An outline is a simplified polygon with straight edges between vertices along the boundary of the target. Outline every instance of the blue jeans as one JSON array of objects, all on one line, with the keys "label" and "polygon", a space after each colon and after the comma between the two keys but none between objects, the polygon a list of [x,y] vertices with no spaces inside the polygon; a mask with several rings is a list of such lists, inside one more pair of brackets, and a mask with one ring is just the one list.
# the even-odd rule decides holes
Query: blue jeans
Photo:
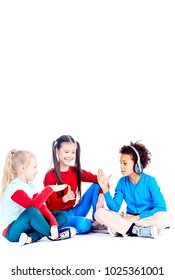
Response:
[{"label": "blue jeans", "polygon": [[92,218],[94,221],[94,214],[96,210],[96,204],[97,204],[100,187],[99,185],[94,183],[89,187],[82,197],[81,202],[75,206],[71,209],[65,212],[67,215],[68,219],[65,225],[66,226],[71,226],[75,228],[76,228],[77,232],[82,234],[83,233],[88,233],[90,230],[92,226],[92,222],[89,219],[85,218],[89,211],[92,206]]},{"label": "blue jeans", "polygon": [[[51,227],[42,214],[37,208],[33,207],[28,207],[30,208],[25,209],[16,220],[12,222],[6,234],[5,238],[11,242],[18,242],[20,237],[21,233],[25,232],[27,235],[31,237],[33,242],[34,242],[41,239],[42,237],[46,236],[50,236],[50,229]],[[56,219],[60,228],[62,226],[66,223],[67,219],[67,218],[66,214],[62,211],[54,211],[52,213]]]}]

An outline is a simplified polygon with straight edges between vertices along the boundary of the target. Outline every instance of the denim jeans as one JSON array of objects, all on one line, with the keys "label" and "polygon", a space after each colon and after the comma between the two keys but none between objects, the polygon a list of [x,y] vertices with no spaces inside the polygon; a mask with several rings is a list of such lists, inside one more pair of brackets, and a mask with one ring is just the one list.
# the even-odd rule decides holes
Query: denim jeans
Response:
[{"label": "denim jeans", "polygon": [[[41,239],[42,237],[46,236],[50,236],[50,229],[51,227],[42,214],[37,208],[33,207],[28,207],[30,208],[25,209],[16,220],[12,222],[5,237],[7,239],[11,242],[18,242],[20,237],[21,233],[25,232],[26,234],[32,238],[33,242],[34,242]],[[62,226],[66,223],[67,219],[67,218],[66,214],[62,211],[54,211],[52,213],[56,219],[60,228]]]},{"label": "denim jeans", "polygon": [[89,187],[82,197],[81,202],[79,203],[71,209],[65,212],[67,215],[68,219],[65,225],[66,226],[70,226],[75,227],[78,233],[87,233],[90,231],[92,224],[92,222],[88,219],[86,217],[88,213],[92,206],[92,220],[94,220],[94,214],[96,210],[96,204],[97,204],[100,187],[99,185],[94,183]]}]

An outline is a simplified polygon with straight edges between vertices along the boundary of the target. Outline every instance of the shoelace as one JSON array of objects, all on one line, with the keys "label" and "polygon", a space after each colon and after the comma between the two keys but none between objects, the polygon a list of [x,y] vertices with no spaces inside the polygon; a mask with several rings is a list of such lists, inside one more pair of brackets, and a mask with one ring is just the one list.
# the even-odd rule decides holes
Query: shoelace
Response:
[{"label": "shoelace", "polygon": [[68,236],[69,234],[68,230],[67,232],[64,232],[60,234],[59,238],[61,239]]},{"label": "shoelace", "polygon": [[150,236],[151,236],[151,234],[150,229],[139,229],[139,235]]}]

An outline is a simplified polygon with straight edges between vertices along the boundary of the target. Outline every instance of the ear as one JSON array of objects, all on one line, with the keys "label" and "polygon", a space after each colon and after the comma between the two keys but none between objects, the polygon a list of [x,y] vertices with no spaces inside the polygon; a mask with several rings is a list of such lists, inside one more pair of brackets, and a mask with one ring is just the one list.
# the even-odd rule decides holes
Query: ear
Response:
[{"label": "ear", "polygon": [[20,171],[23,172],[25,171],[25,165],[21,165],[20,167]]}]

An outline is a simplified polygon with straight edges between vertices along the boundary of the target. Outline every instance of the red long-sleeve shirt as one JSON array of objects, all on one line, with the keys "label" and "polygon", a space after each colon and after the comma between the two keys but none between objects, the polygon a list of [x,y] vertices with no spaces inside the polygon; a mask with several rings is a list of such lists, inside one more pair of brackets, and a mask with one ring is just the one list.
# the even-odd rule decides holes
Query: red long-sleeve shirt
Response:
[{"label": "red long-sleeve shirt", "polygon": [[[52,211],[61,210],[68,210],[72,208],[75,204],[76,203],[76,199],[72,200],[70,200],[66,203],[64,203],[62,199],[64,195],[66,195],[68,191],[68,187],[61,191],[52,193],[49,197],[46,202],[47,207]],[[68,184],[73,192],[74,192],[76,198],[78,188],[77,177],[76,171],[74,166],[70,166],[68,171],[62,172],[61,173],[63,184]],[[44,186],[58,184],[56,176],[53,168],[47,172],[44,179]],[[82,182],[97,183],[98,183],[97,177],[98,176],[84,170],[82,170]],[[102,190],[100,190],[100,193],[102,193]]]},{"label": "red long-sleeve shirt", "polygon": [[[45,218],[51,226],[55,225],[58,226],[58,224],[55,218],[49,210],[45,204],[45,200],[49,197],[49,195],[53,193],[53,189],[48,186],[46,188],[42,190],[39,194],[37,193],[34,194],[32,198],[30,198],[26,192],[22,190],[19,190],[15,191],[11,197],[12,200],[20,206],[18,207],[22,207],[26,209],[33,206],[34,207],[40,210],[40,211]],[[5,236],[7,232],[10,225],[10,223],[3,231],[2,235]]]},{"label": "red long-sleeve shirt", "polygon": [[17,191],[13,194],[12,199],[14,201],[23,207],[26,208],[32,207],[32,206],[40,210],[40,211],[47,221],[49,222],[50,226],[57,225],[59,225],[58,224],[55,218],[47,207],[44,203],[48,196],[53,193],[53,191],[48,185],[47,188],[43,189],[38,195],[38,193],[34,194],[33,198],[30,198],[24,191],[20,190]]}]

